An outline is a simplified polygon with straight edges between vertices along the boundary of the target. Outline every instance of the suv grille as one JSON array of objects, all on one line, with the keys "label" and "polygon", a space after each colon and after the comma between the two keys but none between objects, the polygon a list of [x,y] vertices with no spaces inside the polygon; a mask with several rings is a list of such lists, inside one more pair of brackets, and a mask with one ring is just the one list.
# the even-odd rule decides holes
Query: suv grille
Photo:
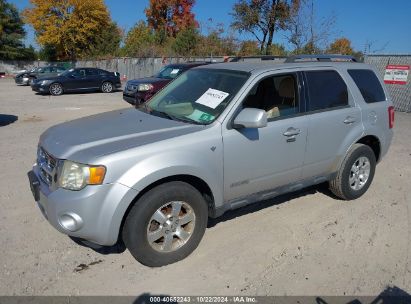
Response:
[{"label": "suv grille", "polygon": [[45,151],[43,148],[39,147],[38,149],[37,158],[37,163],[39,167],[39,173],[40,177],[46,184],[50,186],[53,184],[53,180],[56,174],[56,172],[57,160]]}]

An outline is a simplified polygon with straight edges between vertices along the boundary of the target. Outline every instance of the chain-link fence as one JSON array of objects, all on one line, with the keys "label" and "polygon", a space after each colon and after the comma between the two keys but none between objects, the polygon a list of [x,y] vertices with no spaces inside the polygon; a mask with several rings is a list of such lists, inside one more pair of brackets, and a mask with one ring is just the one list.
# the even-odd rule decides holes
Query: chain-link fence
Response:
[{"label": "chain-link fence", "polygon": [[[386,84],[386,88],[387,87],[394,104],[396,111],[411,112],[411,75],[408,75],[408,80],[405,85],[403,84]],[[380,73],[379,76],[383,78],[385,73],[386,67],[389,65],[404,65],[411,66],[411,55],[368,55],[364,57],[364,62],[375,66]]]}]

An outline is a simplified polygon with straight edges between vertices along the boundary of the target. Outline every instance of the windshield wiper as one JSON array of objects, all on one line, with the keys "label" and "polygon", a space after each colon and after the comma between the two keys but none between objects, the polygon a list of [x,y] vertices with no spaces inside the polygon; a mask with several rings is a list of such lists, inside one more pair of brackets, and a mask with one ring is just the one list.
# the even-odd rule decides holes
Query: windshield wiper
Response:
[{"label": "windshield wiper", "polygon": [[192,119],[187,117],[173,117],[176,119],[180,121],[185,122],[192,123],[198,125],[205,125],[205,124]]}]

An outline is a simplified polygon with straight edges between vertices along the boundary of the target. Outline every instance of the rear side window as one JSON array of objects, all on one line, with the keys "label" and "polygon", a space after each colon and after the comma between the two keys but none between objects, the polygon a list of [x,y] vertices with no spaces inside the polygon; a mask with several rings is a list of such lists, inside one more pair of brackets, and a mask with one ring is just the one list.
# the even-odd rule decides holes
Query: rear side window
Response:
[{"label": "rear side window", "polygon": [[373,103],[387,100],[383,89],[375,73],[371,70],[364,70],[356,69],[354,70],[348,70],[349,75],[350,75],[359,89],[366,103]]},{"label": "rear side window", "polygon": [[334,71],[329,70],[325,71],[311,71],[304,73],[306,74],[309,96],[309,101],[307,110],[312,111],[328,109],[348,105],[348,95],[347,86],[339,74]]}]

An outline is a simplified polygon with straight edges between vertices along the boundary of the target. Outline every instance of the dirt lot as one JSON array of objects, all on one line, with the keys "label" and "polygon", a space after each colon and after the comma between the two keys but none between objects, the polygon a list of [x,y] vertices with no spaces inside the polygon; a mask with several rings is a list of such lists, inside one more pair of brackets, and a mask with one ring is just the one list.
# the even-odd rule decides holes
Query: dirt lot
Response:
[{"label": "dirt lot", "polygon": [[129,106],[122,100],[121,92],[107,95],[101,93],[85,94],[73,94],[56,97],[35,95],[29,87],[16,87],[11,80],[0,79],[0,125],[12,122],[0,128],[0,188],[0,295],[139,295],[143,293],[178,295],[377,295],[388,286],[394,286],[411,294],[411,266],[410,262],[411,226],[411,198],[409,190],[411,174],[411,114],[397,113],[394,142],[388,155],[378,167],[372,187],[362,198],[352,202],[339,201],[331,197],[325,187],[320,186],[228,213],[222,219],[211,221],[199,248],[185,260],[163,268],[151,269],[138,264],[127,251],[119,254],[109,250],[102,254],[77,244],[52,228],[42,216],[34,202],[27,182],[26,173],[34,162],[37,142],[40,134],[51,125],[79,117]]}]

